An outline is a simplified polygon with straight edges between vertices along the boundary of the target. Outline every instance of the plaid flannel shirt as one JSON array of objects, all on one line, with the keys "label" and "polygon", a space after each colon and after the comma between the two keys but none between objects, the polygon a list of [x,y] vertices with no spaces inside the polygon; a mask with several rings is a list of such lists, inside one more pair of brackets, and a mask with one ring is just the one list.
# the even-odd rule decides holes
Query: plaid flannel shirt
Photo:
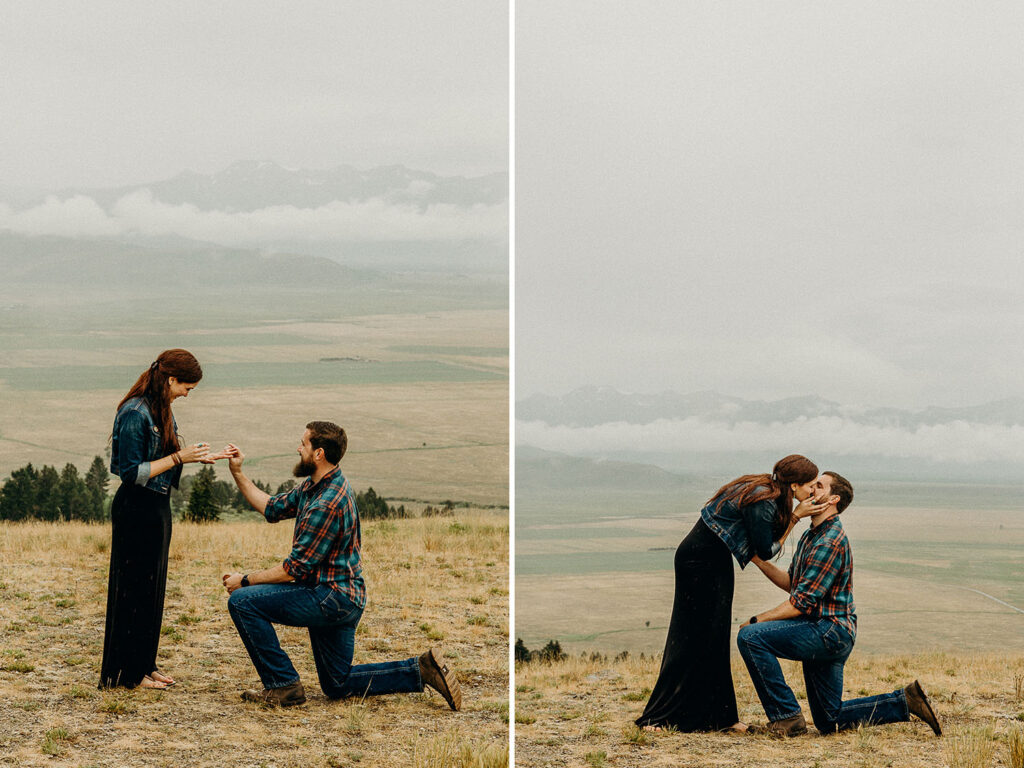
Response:
[{"label": "plaid flannel shirt", "polygon": [[299,583],[310,585],[324,584],[344,594],[357,606],[364,607],[366,602],[365,587],[361,572],[360,545],[360,525],[353,491],[337,466],[316,483],[310,477],[289,492],[271,496],[263,514],[270,523],[295,517],[292,551],[282,564],[285,571]]},{"label": "plaid flannel shirt", "polygon": [[856,618],[852,590],[852,554],[849,543],[837,515],[808,530],[801,537],[789,569],[790,581],[790,603],[810,619],[826,618],[841,624],[854,636],[856,632]]}]

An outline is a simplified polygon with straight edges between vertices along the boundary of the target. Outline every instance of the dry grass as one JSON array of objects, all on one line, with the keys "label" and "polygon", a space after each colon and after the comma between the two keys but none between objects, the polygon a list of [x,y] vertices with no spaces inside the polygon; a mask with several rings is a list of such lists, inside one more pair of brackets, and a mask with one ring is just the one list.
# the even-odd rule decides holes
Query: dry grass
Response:
[{"label": "dry grass", "polygon": [[[170,691],[100,691],[96,688],[103,637],[109,528],[76,524],[0,524],[0,766],[266,766],[270,767],[444,766],[494,768],[507,765],[508,711],[508,524],[501,514],[466,511],[457,517],[374,522],[363,525],[364,561],[370,602],[357,632],[356,663],[409,657],[436,643],[460,675],[465,695],[463,712],[453,714],[436,693],[405,694],[331,703],[321,695],[305,631],[283,627],[280,637],[307,685],[307,705],[287,710],[265,709],[239,701],[239,689],[258,686],[256,675],[228,616],[219,576],[226,569],[250,569],[275,563],[288,549],[291,531],[287,523],[238,522],[201,526],[175,522],[159,664],[180,682]],[[433,640],[420,626],[429,624]]]},{"label": "dry grass", "polygon": [[[944,736],[937,739],[921,721],[864,728],[825,737],[814,734],[782,742],[765,737],[663,732],[646,734],[632,726],[646,704],[637,695],[654,684],[660,662],[654,658],[600,661],[571,658],[561,663],[520,665],[516,670],[516,765],[525,768],[572,765],[616,767],[659,766],[774,768],[793,766],[848,768],[931,768],[938,766],[961,768],[1021,767],[1024,756],[1024,736],[1021,731],[1024,705],[1016,695],[1014,677],[1024,671],[1024,655],[932,653],[917,655],[859,656],[856,652],[846,667],[845,689],[847,698],[891,691],[920,678],[944,726]],[[764,723],[766,719],[741,662],[734,667],[740,716],[744,721]],[[786,676],[810,718],[798,664],[783,661]]]}]

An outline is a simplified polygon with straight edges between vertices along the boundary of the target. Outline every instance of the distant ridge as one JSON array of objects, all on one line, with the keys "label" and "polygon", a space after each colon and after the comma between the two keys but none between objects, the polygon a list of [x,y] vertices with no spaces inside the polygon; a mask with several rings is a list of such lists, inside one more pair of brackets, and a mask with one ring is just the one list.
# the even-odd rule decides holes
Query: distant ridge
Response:
[{"label": "distant ridge", "polygon": [[537,395],[516,401],[516,419],[522,421],[539,421],[553,426],[590,427],[611,423],[646,424],[662,419],[672,420],[697,419],[729,425],[745,422],[760,424],[786,423],[801,419],[832,417],[860,424],[913,430],[919,427],[961,421],[969,423],[1010,426],[1024,424],[1024,398],[1011,398],[985,404],[957,408],[927,407],[914,411],[891,408],[864,408],[844,405],[813,395],[771,401],[749,400],[708,391],[685,394],[668,391],[656,394],[625,394],[609,387],[583,387],[560,397]]},{"label": "distant ridge", "polygon": [[27,237],[0,230],[0,272],[6,285],[45,286],[100,286],[108,290],[127,287],[138,288],[148,279],[158,280],[163,288],[182,287],[194,291],[215,288],[238,288],[255,285],[269,287],[348,284],[383,279],[373,271],[352,269],[326,258],[306,255],[266,254],[240,249],[232,249],[191,242],[188,248],[151,247],[105,239],[73,239],[50,236]]},{"label": "distant ridge", "polygon": [[[90,197],[107,210],[122,197],[141,190],[149,190],[156,199],[171,205],[190,204],[203,211],[218,210],[229,212],[250,211],[280,205],[308,208],[321,206],[334,201],[355,202],[381,198],[393,203],[409,203],[423,206],[441,203],[459,206],[494,205],[508,201],[508,174],[504,172],[475,177],[445,176],[395,165],[360,170],[350,165],[318,170],[285,168],[271,161],[240,161],[216,173],[207,174],[185,171],[171,178],[142,184],[109,188],[69,188],[54,192],[61,199],[81,194]],[[23,195],[19,204],[24,207],[41,202],[44,196],[26,200]]]}]

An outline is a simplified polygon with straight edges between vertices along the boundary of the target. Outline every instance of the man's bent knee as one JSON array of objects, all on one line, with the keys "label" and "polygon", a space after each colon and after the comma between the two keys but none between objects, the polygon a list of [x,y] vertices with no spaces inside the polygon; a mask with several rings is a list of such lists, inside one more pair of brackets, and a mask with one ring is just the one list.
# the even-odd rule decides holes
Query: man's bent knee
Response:
[{"label": "man's bent knee", "polygon": [[754,636],[751,624],[744,627],[741,627],[737,635],[736,642],[741,654],[748,650],[755,636]]}]

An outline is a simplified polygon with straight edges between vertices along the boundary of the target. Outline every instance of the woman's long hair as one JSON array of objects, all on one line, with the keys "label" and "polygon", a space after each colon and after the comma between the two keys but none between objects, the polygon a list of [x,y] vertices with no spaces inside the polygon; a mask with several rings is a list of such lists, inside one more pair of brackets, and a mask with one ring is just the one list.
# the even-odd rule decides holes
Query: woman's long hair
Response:
[{"label": "woman's long hair", "polygon": [[180,448],[174,425],[168,387],[168,378],[172,376],[182,383],[195,384],[202,379],[202,370],[196,358],[185,349],[172,349],[162,352],[146,371],[144,371],[118,405],[118,409],[131,398],[141,397],[146,400],[154,420],[161,430],[162,450],[163,455],[169,455]]},{"label": "woman's long hair", "polygon": [[792,510],[793,498],[791,484],[803,484],[814,480],[819,474],[817,466],[803,455],[788,455],[776,463],[771,474],[751,474],[742,476],[726,484],[715,493],[712,499],[735,501],[738,507],[768,499],[776,499],[776,511],[772,531],[774,537],[781,535],[788,525]]}]

